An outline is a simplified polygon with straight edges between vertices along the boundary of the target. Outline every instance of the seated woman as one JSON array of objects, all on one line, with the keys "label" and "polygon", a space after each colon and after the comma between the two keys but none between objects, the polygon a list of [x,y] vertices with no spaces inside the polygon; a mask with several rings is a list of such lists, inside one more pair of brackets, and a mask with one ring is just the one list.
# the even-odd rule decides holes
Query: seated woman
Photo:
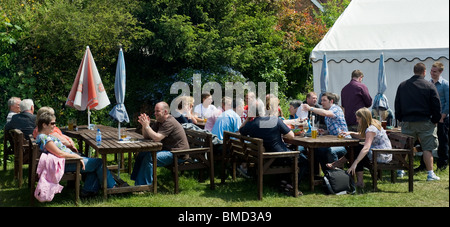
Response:
[{"label": "seated woman", "polygon": [[[356,174],[357,178],[356,186],[362,188],[364,187],[363,176],[363,167],[368,165],[373,162],[372,157],[372,149],[391,149],[392,147],[389,139],[385,131],[378,120],[373,119],[370,110],[364,107],[360,109],[356,112],[356,119],[358,123],[359,132],[345,132],[346,135],[350,135],[356,138],[365,138],[364,147],[360,151],[356,150],[355,154],[356,158],[352,165],[347,171],[350,174]],[[389,163],[392,159],[392,154],[379,154],[376,161],[382,163]],[[336,162],[342,162],[340,160]],[[335,162],[333,165],[337,165]]]},{"label": "seated woman", "polygon": [[[52,154],[61,158],[80,158],[80,156],[69,149],[57,138],[50,134],[54,131],[56,116],[50,113],[46,112],[41,114],[37,120],[38,133],[36,141],[42,151],[53,153]],[[102,160],[98,158],[89,158],[83,157],[81,174],[86,174],[86,176],[81,194],[82,197],[95,195],[100,188],[103,177],[103,171]],[[108,169],[107,172],[107,188],[113,188],[116,183]],[[75,169],[75,165],[65,165],[65,172],[74,171]]]},{"label": "seated woman", "polygon": [[[69,137],[63,134],[60,129],[56,126],[55,125],[53,132],[52,131],[50,135],[51,135],[59,139],[62,143],[64,145],[68,148],[72,150],[74,152],[78,152],[77,148],[76,148],[74,143],[72,139]],[[43,106],[45,107],[42,107],[38,110],[36,118],[36,123],[37,125],[37,120],[41,114],[47,112],[54,115],[55,113],[53,108],[51,107]],[[33,136],[36,140],[36,138],[38,134],[38,128],[36,127],[33,132]]]},{"label": "seated woman", "polygon": [[194,101],[193,97],[189,96],[180,96],[180,97],[173,101],[178,102],[178,108],[176,109],[174,114],[172,114],[177,121],[181,124],[186,123],[192,123],[196,124],[198,122],[197,121],[193,114],[192,110]]}]

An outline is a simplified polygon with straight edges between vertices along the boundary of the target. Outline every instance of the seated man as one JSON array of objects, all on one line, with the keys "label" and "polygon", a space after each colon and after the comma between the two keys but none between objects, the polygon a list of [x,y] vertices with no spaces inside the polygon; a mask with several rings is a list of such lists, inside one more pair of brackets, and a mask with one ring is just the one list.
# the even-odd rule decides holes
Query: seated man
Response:
[{"label": "seated man", "polygon": [[290,107],[289,105],[289,119],[296,119],[299,117],[296,114],[298,109],[302,103],[300,103],[302,102],[298,100],[294,100],[289,103]]},{"label": "seated man", "polygon": [[[145,114],[141,114],[138,121],[142,126],[142,133],[144,138],[151,139],[157,142],[161,142],[163,146],[161,151],[157,152],[157,166],[166,166],[172,164],[173,160],[173,155],[171,151],[176,150],[189,149],[189,144],[184,130],[180,123],[170,114],[170,109],[168,104],[164,102],[160,102],[155,105],[155,117],[157,122],[150,128],[150,117]],[[148,185],[152,184],[153,178],[153,164],[151,152],[140,152],[136,158],[136,162],[130,179],[135,180],[135,185]],[[184,157],[184,159],[180,159],[180,162],[182,162],[189,157]]]},{"label": "seated man", "polygon": [[22,131],[24,135],[25,139],[29,140],[29,135],[32,134],[36,124],[36,115],[32,114],[34,113],[34,104],[32,100],[30,99],[24,99],[20,104],[20,113],[13,116],[12,115],[11,121],[6,124],[5,127],[5,131],[8,131],[12,129],[18,129]]},{"label": "seated man", "polygon": [[[317,97],[316,93],[312,91],[313,92],[309,92],[306,96],[306,100],[303,103],[307,104],[312,107],[316,108],[320,108],[319,104],[317,102]],[[317,127],[326,129],[325,128],[325,120],[324,116],[317,114],[311,112],[311,113],[308,114],[308,118],[312,120],[312,116],[315,116],[315,121],[314,123]],[[337,103],[336,99],[334,103]]]},{"label": "seated man", "polygon": [[[347,132],[348,130],[346,122],[342,108],[335,104],[335,100],[337,100],[336,94],[331,93],[327,92],[322,95],[321,100],[322,105],[323,109],[314,108],[306,104],[303,105],[304,110],[320,115],[325,117],[325,122],[328,130],[318,129],[323,134],[337,135],[341,132]],[[330,162],[334,162],[347,153],[345,147],[331,147],[327,148],[317,148],[316,152],[318,159],[322,167],[322,171],[326,169],[326,161]]]},{"label": "seated man", "polygon": [[237,132],[239,129],[241,125],[241,119],[239,115],[233,110],[232,105],[233,100],[229,97],[223,97],[222,100],[222,107],[224,111],[216,120],[211,132],[216,135],[221,140],[223,140],[223,137],[224,131]]},{"label": "seated man", "polygon": [[21,99],[17,97],[12,97],[8,100],[8,104],[9,112],[7,116],[7,120],[6,123],[7,123],[12,120],[11,119],[13,115],[20,113],[20,105]]}]

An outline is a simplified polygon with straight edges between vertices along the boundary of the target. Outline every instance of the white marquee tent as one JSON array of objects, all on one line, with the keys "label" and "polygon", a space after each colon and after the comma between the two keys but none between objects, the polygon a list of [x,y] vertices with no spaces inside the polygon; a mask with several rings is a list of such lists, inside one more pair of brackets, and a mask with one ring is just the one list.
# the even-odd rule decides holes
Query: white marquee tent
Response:
[{"label": "white marquee tent", "polygon": [[373,99],[377,93],[378,79],[378,70],[380,54],[384,53],[387,82],[387,88],[384,93],[388,99],[390,108],[394,111],[394,103],[396,91],[399,84],[413,75],[413,68],[416,63],[423,62],[427,67],[427,80],[431,79],[429,72],[434,61],[441,61],[444,65],[444,71],[441,75],[449,81],[449,0],[353,0],[325,36],[312,51],[310,58],[313,66],[314,82],[314,90],[320,94],[320,78],[323,56],[326,52],[328,64],[328,91],[340,94],[341,90],[351,79],[351,72],[356,69],[361,70],[365,76],[362,82],[367,85]]}]

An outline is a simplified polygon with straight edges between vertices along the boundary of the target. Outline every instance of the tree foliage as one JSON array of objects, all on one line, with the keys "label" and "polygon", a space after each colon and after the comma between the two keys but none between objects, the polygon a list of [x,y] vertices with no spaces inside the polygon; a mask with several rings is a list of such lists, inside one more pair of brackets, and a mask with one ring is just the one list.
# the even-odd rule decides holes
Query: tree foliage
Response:
[{"label": "tree foliage", "polygon": [[[37,108],[44,106],[54,106],[61,124],[69,117],[77,117],[79,123],[84,124],[86,113],[63,106],[71,87],[86,47],[90,47],[112,105],[92,115],[95,123],[113,124],[107,114],[115,103],[114,92],[114,78],[119,45],[124,49],[127,74],[126,105],[130,116],[142,109],[143,104],[150,104],[162,100],[170,102],[169,85],[177,80],[189,82],[189,73],[201,72],[203,84],[211,80],[228,81],[278,82],[280,95],[287,98],[295,97],[312,89],[311,82],[311,66],[308,61],[311,50],[328,30],[320,14],[314,16],[312,8],[306,8],[291,0],[223,0],[217,1],[203,0],[0,0],[0,84],[1,88],[0,103],[5,103],[10,96],[34,99]],[[7,111],[6,106],[0,110],[0,118],[5,119]]]}]

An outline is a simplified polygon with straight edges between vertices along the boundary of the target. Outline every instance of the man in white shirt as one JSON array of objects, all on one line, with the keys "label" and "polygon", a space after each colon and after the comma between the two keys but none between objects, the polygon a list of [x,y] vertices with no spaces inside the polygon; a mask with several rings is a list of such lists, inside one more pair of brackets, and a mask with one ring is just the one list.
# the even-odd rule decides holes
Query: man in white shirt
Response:
[{"label": "man in white shirt", "polygon": [[203,93],[201,97],[202,99],[202,103],[194,107],[194,115],[198,118],[197,120],[210,118],[216,110],[217,109],[212,103],[213,100],[211,94],[207,93]]}]

